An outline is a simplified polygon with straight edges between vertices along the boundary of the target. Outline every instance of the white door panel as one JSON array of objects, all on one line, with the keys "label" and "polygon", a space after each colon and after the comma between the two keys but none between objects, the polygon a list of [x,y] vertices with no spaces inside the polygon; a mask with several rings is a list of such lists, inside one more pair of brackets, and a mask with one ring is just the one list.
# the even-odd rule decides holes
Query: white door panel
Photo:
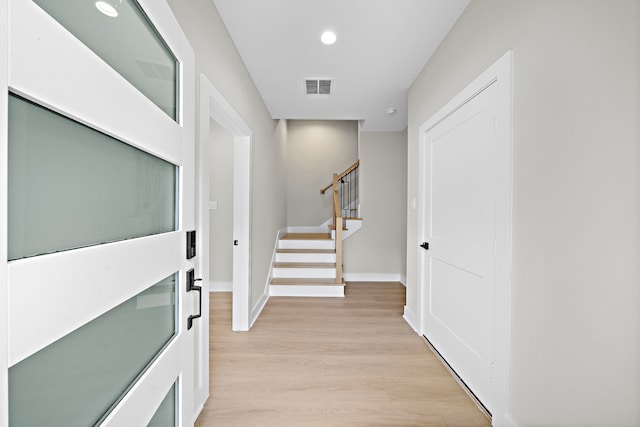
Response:
[{"label": "white door panel", "polygon": [[430,207],[425,210],[426,240],[430,246],[424,256],[427,289],[424,295],[426,310],[423,317],[423,330],[425,335],[487,408],[491,408],[491,382],[494,270],[493,246],[495,239],[495,163],[496,135],[494,131],[494,117],[496,113],[495,86],[489,86],[425,133],[424,163],[429,165],[424,197]]},{"label": "white door panel", "polygon": [[[185,231],[195,228],[194,211],[195,162],[194,155],[195,78],[193,53],[166,3],[144,0],[138,2],[179,61],[178,123],[32,1],[11,0],[8,7],[10,18],[0,15],[9,36],[9,73],[0,83],[5,90],[178,166],[178,196],[176,200],[176,231],[27,258],[2,263],[7,268],[8,320],[8,368],[15,366],[62,337],[83,327],[128,300],[134,301],[134,311],[176,304],[175,333],[110,411],[103,425],[146,425],[173,385],[177,383],[178,425],[193,425],[193,331],[187,331],[186,321],[197,297],[186,293],[185,272],[194,266],[195,259],[185,260]],[[133,297],[177,271],[176,299],[168,292]],[[10,412],[6,399],[0,399],[0,415]],[[1,182],[7,178],[6,164],[0,167]],[[0,193],[4,196],[1,218],[6,218],[6,193]],[[6,124],[5,96],[0,120]],[[0,366],[4,371],[0,379],[6,378],[6,366]],[[202,321],[207,322],[207,313],[203,313]],[[0,397],[6,396],[5,390],[0,390]],[[1,141],[6,148],[5,138],[0,136]],[[0,388],[8,386],[3,379]],[[7,420],[1,415],[0,424]]]},{"label": "white door panel", "polygon": [[430,266],[432,283],[429,297],[430,305],[429,309],[430,315],[446,329],[446,333],[450,334],[479,358],[482,352],[482,305],[475,303],[482,300],[482,277],[453,265],[446,263],[432,257]]}]

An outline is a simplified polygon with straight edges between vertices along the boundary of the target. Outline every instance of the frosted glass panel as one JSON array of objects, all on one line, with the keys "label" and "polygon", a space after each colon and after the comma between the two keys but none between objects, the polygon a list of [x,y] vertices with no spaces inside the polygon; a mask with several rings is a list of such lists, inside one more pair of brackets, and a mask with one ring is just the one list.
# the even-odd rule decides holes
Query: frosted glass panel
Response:
[{"label": "frosted glass panel", "polygon": [[176,413],[176,384],[174,383],[166,397],[164,399],[148,425],[148,427],[173,427],[177,425],[176,420],[177,420]]},{"label": "frosted glass panel", "polygon": [[91,426],[102,419],[122,397],[176,333],[176,273],[165,279],[15,365],[9,368],[9,420],[11,426]]},{"label": "frosted glass panel", "polygon": [[10,260],[93,245],[173,231],[176,227],[176,166],[152,155],[11,94],[9,98],[9,170],[8,251]]},{"label": "frosted glass panel", "polygon": [[108,0],[99,3],[112,4],[118,16],[111,17],[100,12],[95,1],[79,0],[33,0],[38,5],[153,102],[175,120],[177,120],[177,60],[134,0]]}]

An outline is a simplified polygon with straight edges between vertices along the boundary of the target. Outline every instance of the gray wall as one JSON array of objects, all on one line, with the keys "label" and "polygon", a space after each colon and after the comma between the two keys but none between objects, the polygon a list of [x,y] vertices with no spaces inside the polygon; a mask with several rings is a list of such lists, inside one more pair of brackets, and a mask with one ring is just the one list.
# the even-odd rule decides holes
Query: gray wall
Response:
[{"label": "gray wall", "polygon": [[209,175],[209,201],[217,201],[217,209],[209,211],[210,226],[209,233],[210,282],[216,282],[231,283],[233,278],[233,152],[234,137],[214,120],[210,120]]},{"label": "gray wall", "polygon": [[[409,90],[408,200],[418,196],[417,165],[418,128],[445,103],[510,48],[514,51],[514,186],[511,357],[509,412],[519,426],[640,426],[640,191],[640,3],[636,0],[550,0],[528,1],[502,0],[473,0]],[[409,209],[407,246],[408,308],[416,311],[417,263],[417,211]]]},{"label": "gray wall", "polygon": [[344,270],[346,274],[388,274],[405,276],[406,236],[406,194],[407,172],[407,132],[360,132],[360,213],[364,220],[362,228],[344,241]]},{"label": "gray wall", "polygon": [[289,226],[316,226],[321,224],[332,216],[331,210],[332,204],[331,193],[327,192],[324,196],[319,193],[320,189],[331,183],[332,173],[340,173],[352,164],[358,159],[358,123],[354,121],[320,121],[288,120],[287,158],[287,220]]},{"label": "gray wall", "polygon": [[272,120],[235,46],[211,0],[169,0],[169,4],[195,52],[197,80],[198,82],[200,73],[204,73],[253,131],[252,146],[252,212],[251,272],[252,307],[264,293],[271,262],[274,240],[278,230],[286,225],[286,208],[285,151],[286,141],[281,138],[282,131],[277,128],[277,122]]}]

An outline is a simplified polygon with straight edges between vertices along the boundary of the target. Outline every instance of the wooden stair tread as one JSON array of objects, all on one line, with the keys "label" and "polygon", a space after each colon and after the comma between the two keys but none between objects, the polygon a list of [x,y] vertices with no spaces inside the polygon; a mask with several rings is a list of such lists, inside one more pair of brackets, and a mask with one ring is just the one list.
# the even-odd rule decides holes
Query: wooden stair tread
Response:
[{"label": "wooden stair tread", "polygon": [[281,240],[332,240],[330,233],[287,233],[279,239]]},{"label": "wooden stair tread", "polygon": [[[335,226],[334,225],[330,225],[327,227],[331,230],[335,230]],[[348,229],[347,227],[343,226],[343,230],[347,231]]]},{"label": "wooden stair tread", "polygon": [[273,264],[273,268],[335,268],[337,263],[310,262],[277,262]]},{"label": "wooden stair tread", "polygon": [[296,253],[305,254],[333,254],[335,253],[335,249],[277,249],[277,253],[296,254]]},{"label": "wooden stair tread", "polygon": [[283,286],[291,285],[330,286],[345,286],[345,282],[339,283],[335,283],[335,278],[326,278],[328,279],[320,278],[272,278],[270,284],[273,285],[285,285]]}]

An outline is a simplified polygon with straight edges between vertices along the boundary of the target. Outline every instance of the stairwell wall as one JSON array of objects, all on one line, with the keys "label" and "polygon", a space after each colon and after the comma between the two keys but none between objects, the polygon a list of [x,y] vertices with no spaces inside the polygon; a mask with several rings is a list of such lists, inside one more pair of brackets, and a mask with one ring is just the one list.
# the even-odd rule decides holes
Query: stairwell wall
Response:
[{"label": "stairwell wall", "polygon": [[[589,0],[537,1],[473,0],[409,89],[408,198],[418,197],[418,127],[510,48],[514,53],[514,197],[509,410],[513,426],[640,426],[640,310],[640,262],[640,42],[640,3],[636,0],[599,1]],[[417,210],[408,209],[407,308],[415,310],[417,302],[418,225]]]},{"label": "stairwell wall", "polygon": [[407,167],[407,130],[400,132],[360,132],[360,211],[364,221],[362,228],[344,241],[344,271],[346,280],[398,281],[403,280],[406,274],[406,211]]},{"label": "stairwell wall", "polygon": [[288,120],[287,163],[287,216],[288,226],[316,226],[323,223],[332,216],[332,194],[329,190],[323,195],[319,194],[320,189],[331,183],[332,173],[339,173],[358,160],[358,121]]},{"label": "stairwell wall", "polygon": [[[272,119],[216,8],[211,0],[169,0],[168,3],[187,37],[195,53],[196,67],[196,82],[200,82],[198,77],[202,72],[233,107],[252,130],[252,187],[251,204],[253,213],[251,220],[252,242],[245,242],[251,245],[251,282],[252,308],[264,300],[273,250],[273,240],[279,229],[286,227],[286,134],[276,121]],[[195,89],[199,94],[199,86]]]}]

